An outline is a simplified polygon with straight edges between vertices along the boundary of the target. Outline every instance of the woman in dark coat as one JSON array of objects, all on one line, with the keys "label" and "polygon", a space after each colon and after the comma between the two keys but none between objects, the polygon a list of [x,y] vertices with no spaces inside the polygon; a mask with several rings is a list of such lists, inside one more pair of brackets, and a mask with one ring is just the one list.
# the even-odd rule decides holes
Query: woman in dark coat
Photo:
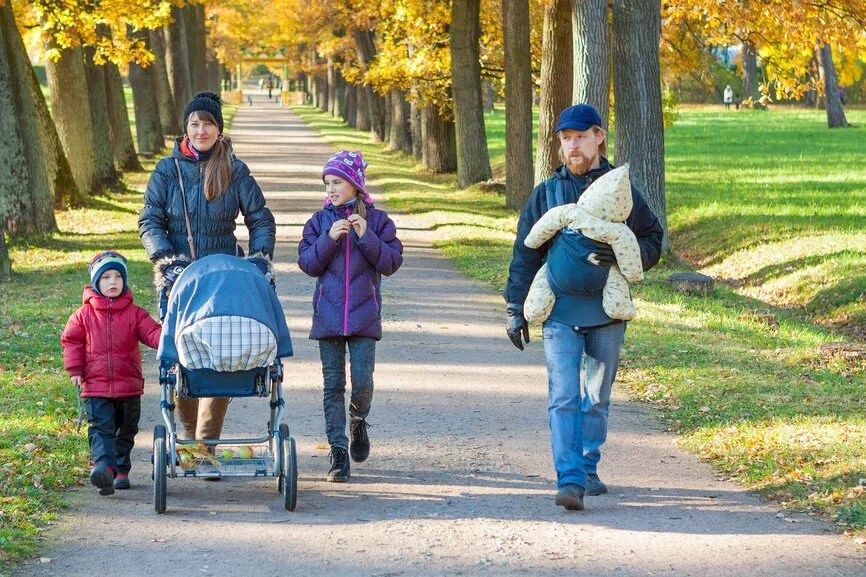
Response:
[{"label": "woman in dark coat", "polygon": [[[276,231],[274,217],[268,208],[261,190],[246,165],[234,155],[230,140],[223,133],[224,127],[220,99],[215,93],[201,91],[188,103],[184,111],[185,135],[176,139],[173,154],[159,161],[150,177],[139,219],[139,234],[148,256],[158,267],[178,259],[200,258],[212,254],[243,254],[234,233],[238,213],[243,214],[245,224],[249,231],[249,254],[260,253],[270,259],[273,255]],[[219,438],[228,404],[228,398],[189,399],[176,399],[177,413],[187,438],[204,439]]]}]

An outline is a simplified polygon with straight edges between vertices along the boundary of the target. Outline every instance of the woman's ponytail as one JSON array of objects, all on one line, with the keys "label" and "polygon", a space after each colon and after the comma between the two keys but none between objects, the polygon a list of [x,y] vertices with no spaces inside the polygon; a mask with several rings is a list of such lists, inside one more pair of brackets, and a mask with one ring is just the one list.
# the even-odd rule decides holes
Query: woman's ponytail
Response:
[{"label": "woman's ponytail", "polygon": [[232,149],[231,140],[221,133],[211,150],[211,155],[205,166],[204,175],[204,190],[205,196],[208,201],[221,197],[230,185],[232,176]]}]

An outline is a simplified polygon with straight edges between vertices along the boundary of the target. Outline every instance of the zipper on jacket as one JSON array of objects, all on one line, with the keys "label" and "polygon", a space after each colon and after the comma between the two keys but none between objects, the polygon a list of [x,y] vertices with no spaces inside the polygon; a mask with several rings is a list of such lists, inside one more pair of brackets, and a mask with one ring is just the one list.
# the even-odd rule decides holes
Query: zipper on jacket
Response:
[{"label": "zipper on jacket", "polygon": [[[349,230],[345,235],[346,246],[345,251],[345,289],[344,312],[344,318],[343,331],[344,335],[348,336],[349,304],[349,286],[350,280],[349,276],[350,268],[350,240],[352,229],[351,225]],[[353,213],[351,207],[347,207],[347,212],[346,217],[350,216]]]},{"label": "zipper on jacket", "polygon": [[114,382],[113,359],[113,355],[111,350],[112,334],[111,336],[113,317],[112,316],[114,302],[110,299],[108,313],[108,330],[106,331],[107,343],[106,349],[108,356],[109,395],[110,399],[114,397]]}]

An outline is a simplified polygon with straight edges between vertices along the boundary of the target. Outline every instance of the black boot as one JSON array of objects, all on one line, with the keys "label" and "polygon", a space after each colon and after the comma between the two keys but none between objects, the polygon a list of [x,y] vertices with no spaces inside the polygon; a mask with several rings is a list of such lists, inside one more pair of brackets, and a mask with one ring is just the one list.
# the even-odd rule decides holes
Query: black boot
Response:
[{"label": "black boot", "polygon": [[352,420],[350,426],[351,439],[350,448],[350,453],[352,460],[358,463],[365,461],[368,458],[370,450],[370,444],[367,432],[368,424],[363,418],[359,420]]},{"label": "black boot", "polygon": [[344,447],[336,446],[331,449],[330,456],[331,468],[328,473],[327,478],[328,482],[344,482],[348,481],[350,474],[350,465],[348,453]]}]

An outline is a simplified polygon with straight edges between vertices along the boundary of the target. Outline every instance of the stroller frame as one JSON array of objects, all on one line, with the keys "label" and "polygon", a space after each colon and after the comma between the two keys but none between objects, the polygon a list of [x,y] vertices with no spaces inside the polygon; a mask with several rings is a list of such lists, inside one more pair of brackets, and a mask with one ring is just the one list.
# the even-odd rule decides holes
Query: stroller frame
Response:
[{"label": "stroller frame", "polygon": [[[153,454],[154,508],[157,513],[164,513],[166,508],[167,479],[182,477],[213,478],[232,477],[278,477],[277,487],[286,510],[294,511],[297,499],[297,460],[295,440],[291,437],[288,425],[281,422],[285,404],[282,391],[283,370],[282,361],[278,358],[268,367],[235,373],[219,373],[219,379],[253,378],[252,387],[242,393],[197,395],[191,394],[189,372],[179,364],[161,360],[158,379],[161,387],[160,411],[165,424],[154,427]],[[232,397],[239,396],[269,398],[270,415],[267,426],[267,434],[257,437],[222,438],[199,440],[186,440],[178,438],[174,415],[175,407],[174,398]],[[220,445],[257,445],[266,449],[250,458],[218,458],[215,448]],[[159,294],[160,319],[164,319],[167,310],[168,290],[161,286]],[[199,453],[184,453],[198,458],[184,458],[181,454],[185,447],[195,447]],[[202,455],[202,448],[206,449],[207,455]]]}]

